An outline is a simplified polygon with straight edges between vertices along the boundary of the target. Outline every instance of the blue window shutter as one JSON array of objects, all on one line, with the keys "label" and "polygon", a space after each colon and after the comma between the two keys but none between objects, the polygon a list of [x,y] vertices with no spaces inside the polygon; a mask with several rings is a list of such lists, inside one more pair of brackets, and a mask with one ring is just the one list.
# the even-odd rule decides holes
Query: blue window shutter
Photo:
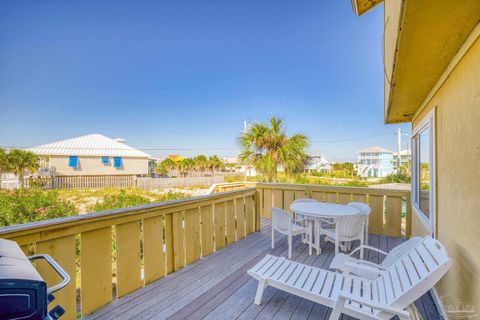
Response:
[{"label": "blue window shutter", "polygon": [[78,165],[78,156],[69,156],[69,160],[68,165],[69,167],[76,168]]},{"label": "blue window shutter", "polygon": [[107,156],[102,156],[101,160],[102,164],[107,165],[109,165],[109,157]]},{"label": "blue window shutter", "polygon": [[114,157],[114,167],[117,168],[121,168],[122,166],[122,158],[120,157]]}]

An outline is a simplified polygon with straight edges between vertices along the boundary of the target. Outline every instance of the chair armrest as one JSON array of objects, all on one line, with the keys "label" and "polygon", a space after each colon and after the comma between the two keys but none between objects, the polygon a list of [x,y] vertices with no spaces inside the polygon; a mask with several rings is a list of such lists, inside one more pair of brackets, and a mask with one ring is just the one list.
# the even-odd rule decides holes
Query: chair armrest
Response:
[{"label": "chair armrest", "polygon": [[343,269],[344,274],[349,275],[353,275],[363,277],[368,279],[373,280],[377,279],[379,276],[383,274],[384,270],[376,265],[372,264],[367,265],[361,264],[358,262],[354,263],[350,262],[346,262],[344,265],[344,271]]},{"label": "chair armrest", "polygon": [[292,223],[295,224],[297,224],[298,226],[299,223],[306,222],[308,228],[310,226],[311,222],[309,219],[305,218],[301,219],[292,219]]},{"label": "chair armrest", "polygon": [[306,222],[311,221],[307,218],[301,218],[299,219],[295,218],[294,217],[293,222],[297,222],[308,221]]},{"label": "chair armrest", "polygon": [[409,312],[403,309],[388,305],[376,302],[359,297],[346,292],[340,292],[339,297],[340,298],[345,300],[349,300],[374,309],[382,311],[389,314],[393,316],[397,315],[405,317],[409,317]]},{"label": "chair armrest", "polygon": [[322,223],[326,223],[331,225],[335,225],[336,223],[333,219],[333,221],[326,220],[319,218],[317,218],[317,221],[320,221]]},{"label": "chair armrest", "polygon": [[383,271],[387,270],[386,269],[382,267],[382,266],[369,261],[362,260],[358,260],[356,263],[360,265],[364,265],[370,267],[372,267],[379,270]]},{"label": "chair armrest", "polygon": [[371,246],[365,245],[361,245],[353,250],[349,255],[352,256],[357,252],[362,249],[366,249],[370,250],[375,251],[384,255],[388,255],[388,253],[377,248]]}]

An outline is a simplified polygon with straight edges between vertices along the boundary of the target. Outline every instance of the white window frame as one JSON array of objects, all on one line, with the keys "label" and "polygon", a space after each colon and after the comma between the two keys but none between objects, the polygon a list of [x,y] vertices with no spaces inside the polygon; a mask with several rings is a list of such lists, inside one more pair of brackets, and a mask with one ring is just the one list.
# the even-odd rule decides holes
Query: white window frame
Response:
[{"label": "white window frame", "polygon": [[[416,127],[412,133],[412,139],[411,143],[412,147],[412,175],[411,184],[412,193],[411,197],[413,210],[420,220],[435,237],[436,233],[436,200],[435,169],[436,165],[435,130],[435,109],[432,109]],[[420,146],[418,142],[418,139],[421,133],[426,131],[428,131],[429,135],[429,156],[430,170],[429,175],[430,179],[429,212],[428,216],[420,209],[419,200],[419,188],[420,184],[418,180],[418,159]]]}]

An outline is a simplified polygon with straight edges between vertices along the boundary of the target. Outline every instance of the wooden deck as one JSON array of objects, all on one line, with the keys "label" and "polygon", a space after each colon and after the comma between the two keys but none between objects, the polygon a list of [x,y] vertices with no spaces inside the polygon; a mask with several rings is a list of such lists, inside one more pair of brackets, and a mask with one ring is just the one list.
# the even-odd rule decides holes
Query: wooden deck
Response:
[{"label": "wooden deck", "polygon": [[[331,309],[304,299],[294,296],[270,287],[266,289],[261,306],[253,305],[257,282],[246,274],[246,270],[253,266],[268,253],[281,256],[287,256],[286,239],[278,235],[275,249],[270,249],[270,220],[263,219],[261,232],[255,233],[214,253],[209,256],[113,302],[84,319],[327,319]],[[301,243],[298,237],[294,240],[293,259],[303,263],[327,269],[334,255],[333,244],[322,242],[322,254],[309,256],[307,246]],[[415,303],[423,318],[427,320],[441,319],[430,295],[427,294]],[[387,251],[397,245],[402,240],[389,237],[370,235],[370,244]],[[379,262],[378,254],[369,252],[368,257],[370,261]]]}]

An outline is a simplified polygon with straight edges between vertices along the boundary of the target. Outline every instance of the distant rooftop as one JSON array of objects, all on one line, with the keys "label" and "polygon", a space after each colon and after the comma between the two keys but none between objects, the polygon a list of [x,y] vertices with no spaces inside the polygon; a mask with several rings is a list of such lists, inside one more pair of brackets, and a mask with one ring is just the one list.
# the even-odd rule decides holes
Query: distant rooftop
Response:
[{"label": "distant rooftop", "polygon": [[[400,154],[403,155],[411,155],[411,150],[409,149],[404,149],[400,151]],[[399,154],[397,153],[399,152],[395,152],[395,155]]]},{"label": "distant rooftop", "polygon": [[88,156],[111,156],[149,158],[152,156],[144,152],[127,145],[123,139],[112,139],[100,134],[91,134],[82,136],[50,143],[28,149],[38,155],[65,155]]},{"label": "distant rooftop", "polygon": [[390,150],[377,146],[374,146],[358,151],[358,153],[391,153],[393,154],[394,152]]},{"label": "distant rooftop", "polygon": [[169,158],[174,161],[180,161],[184,159],[184,157],[183,157],[179,154],[170,154],[172,155],[168,155],[168,159]]}]

